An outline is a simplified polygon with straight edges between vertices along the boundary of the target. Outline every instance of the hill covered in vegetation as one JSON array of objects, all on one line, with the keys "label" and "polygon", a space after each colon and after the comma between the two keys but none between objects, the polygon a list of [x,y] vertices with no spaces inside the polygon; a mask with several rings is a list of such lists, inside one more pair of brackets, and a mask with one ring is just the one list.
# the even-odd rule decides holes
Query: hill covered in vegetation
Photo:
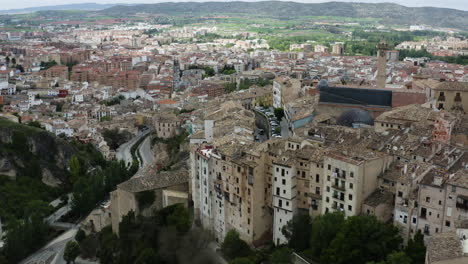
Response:
[{"label": "hill covered in vegetation", "polygon": [[237,14],[287,19],[293,19],[298,17],[317,16],[326,16],[360,18],[376,18],[382,23],[401,25],[423,24],[440,27],[456,28],[466,30],[468,27],[468,12],[454,9],[427,7],[410,7],[389,3],[381,3],[377,4],[371,3],[326,2],[327,3],[303,3],[279,1],[245,2],[238,1],[234,2],[189,2],[146,4],[131,6],[116,6],[99,11],[99,13],[110,16],[120,16],[133,15],[139,13],[147,13],[173,15],[206,15]]}]

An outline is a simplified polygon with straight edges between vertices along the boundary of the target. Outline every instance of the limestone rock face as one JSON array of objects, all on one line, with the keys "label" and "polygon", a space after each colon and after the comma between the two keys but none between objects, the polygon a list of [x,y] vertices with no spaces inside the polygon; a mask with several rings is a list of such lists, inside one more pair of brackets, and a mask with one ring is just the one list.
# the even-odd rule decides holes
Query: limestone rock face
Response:
[{"label": "limestone rock face", "polygon": [[14,179],[23,175],[40,179],[46,184],[52,186],[57,186],[64,181],[68,174],[68,167],[69,161],[73,155],[79,152],[74,146],[62,139],[44,130],[26,125],[16,124],[1,118],[0,123],[0,175],[4,175]]}]

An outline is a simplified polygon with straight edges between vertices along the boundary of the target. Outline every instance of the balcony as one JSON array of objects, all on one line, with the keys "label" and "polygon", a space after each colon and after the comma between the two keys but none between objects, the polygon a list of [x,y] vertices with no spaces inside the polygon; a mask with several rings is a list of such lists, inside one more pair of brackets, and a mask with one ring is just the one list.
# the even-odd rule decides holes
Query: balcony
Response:
[{"label": "balcony", "polygon": [[343,172],[336,171],[334,172],[333,173],[333,177],[344,179],[346,179],[346,174]]},{"label": "balcony", "polygon": [[342,191],[346,191],[346,190],[345,186],[341,184],[342,185],[334,183],[331,187],[338,190]]},{"label": "balcony", "polygon": [[339,195],[335,194],[331,196],[334,197],[332,198],[342,201],[344,201],[344,195]]}]

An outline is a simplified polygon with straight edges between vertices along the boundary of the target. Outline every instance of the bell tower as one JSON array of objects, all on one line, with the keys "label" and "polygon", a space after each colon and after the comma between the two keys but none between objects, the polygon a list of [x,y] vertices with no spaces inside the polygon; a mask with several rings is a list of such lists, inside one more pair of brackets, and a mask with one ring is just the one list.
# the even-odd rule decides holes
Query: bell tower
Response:
[{"label": "bell tower", "polygon": [[378,55],[377,53],[378,58],[377,75],[377,87],[380,88],[385,88],[386,80],[387,76],[386,72],[387,60],[387,52],[389,49],[387,42],[383,40],[377,45],[378,51]]}]

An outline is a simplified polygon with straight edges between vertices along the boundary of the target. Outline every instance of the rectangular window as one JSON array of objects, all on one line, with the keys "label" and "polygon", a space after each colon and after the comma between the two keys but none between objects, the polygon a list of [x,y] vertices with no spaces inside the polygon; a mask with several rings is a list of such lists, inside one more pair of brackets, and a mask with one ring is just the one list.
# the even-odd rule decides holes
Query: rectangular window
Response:
[{"label": "rectangular window", "polygon": [[349,188],[352,189],[353,189],[353,183],[349,183]]},{"label": "rectangular window", "polygon": [[282,207],[282,200],[280,198],[278,202],[279,207]]},{"label": "rectangular window", "polygon": [[316,183],[319,183],[320,179],[320,175],[318,174],[316,174]]},{"label": "rectangular window", "polygon": [[428,202],[430,202],[430,197],[426,197],[426,202],[430,203]]},{"label": "rectangular window", "polygon": [[352,211],[352,206],[350,205],[348,205],[348,210],[351,211]]},{"label": "rectangular window", "polygon": [[316,194],[320,195],[320,187],[316,187]]},{"label": "rectangular window", "polygon": [[283,169],[281,169],[281,176],[285,176],[285,170]]},{"label": "rectangular window", "polygon": [[451,225],[450,221],[446,221],[445,224],[446,227],[450,227]]},{"label": "rectangular window", "polygon": [[328,164],[328,170],[331,171],[331,166],[332,165]]},{"label": "rectangular window", "polygon": [[282,179],[282,184],[285,185],[286,184],[286,180],[284,179]]}]

